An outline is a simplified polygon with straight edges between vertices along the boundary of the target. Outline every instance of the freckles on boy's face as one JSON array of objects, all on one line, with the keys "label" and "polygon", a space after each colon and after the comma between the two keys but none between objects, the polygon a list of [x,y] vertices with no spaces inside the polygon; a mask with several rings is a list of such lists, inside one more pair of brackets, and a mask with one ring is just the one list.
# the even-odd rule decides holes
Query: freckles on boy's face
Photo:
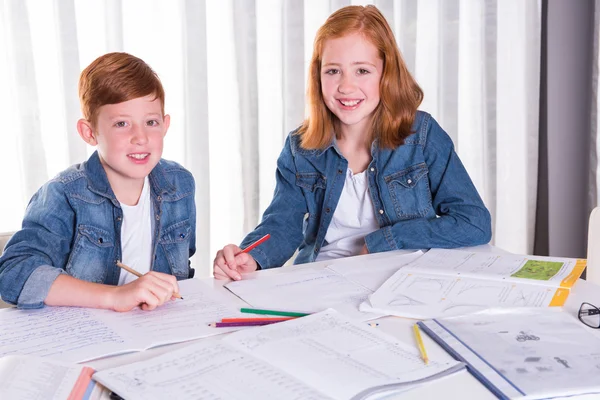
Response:
[{"label": "freckles on boy's face", "polygon": [[97,141],[99,155],[110,181],[114,179],[143,179],[149,174],[159,161],[162,155],[163,147],[163,139],[170,123],[169,116],[163,116],[161,101],[151,95],[115,104],[105,105],[100,107],[97,120],[95,136]]}]

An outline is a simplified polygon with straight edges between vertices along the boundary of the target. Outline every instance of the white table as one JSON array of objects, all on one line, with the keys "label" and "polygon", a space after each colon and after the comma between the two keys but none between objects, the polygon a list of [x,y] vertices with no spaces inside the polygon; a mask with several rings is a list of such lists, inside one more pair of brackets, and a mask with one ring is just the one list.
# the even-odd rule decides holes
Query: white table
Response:
[{"label": "white table", "polygon": [[[425,385],[410,391],[398,394],[394,399],[412,400],[435,399],[463,400],[474,399],[483,400],[496,398],[467,371],[464,370],[451,376],[431,382]],[[172,350],[191,345],[194,341],[151,349],[146,351],[105,358],[85,363],[99,370],[144,360]],[[580,279],[574,287],[568,299],[564,309],[576,316],[580,305],[584,301],[600,306],[600,286],[594,285]],[[385,317],[374,321],[379,323],[378,328],[396,337],[405,343],[414,346],[415,344],[412,327],[416,320],[396,317]],[[259,276],[264,276],[286,272],[291,268],[324,266],[355,260],[362,260],[366,263],[371,263],[390,258],[407,252],[390,252],[365,255],[356,257],[267,270],[256,272]],[[422,335],[430,358],[442,360],[451,358],[447,353],[426,335]],[[227,281],[218,281],[211,278],[202,278],[203,282],[239,301],[241,306],[246,304],[221,286]],[[473,251],[503,253],[505,252],[489,245],[464,249]],[[215,341],[221,339],[222,335],[198,340]],[[599,336],[600,330],[595,330]]]}]

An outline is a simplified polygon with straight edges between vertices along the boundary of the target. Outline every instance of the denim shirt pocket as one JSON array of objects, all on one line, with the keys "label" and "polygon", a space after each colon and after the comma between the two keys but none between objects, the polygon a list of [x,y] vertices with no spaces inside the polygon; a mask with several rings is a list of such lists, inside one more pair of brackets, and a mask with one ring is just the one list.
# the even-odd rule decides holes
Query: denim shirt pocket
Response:
[{"label": "denim shirt pocket", "polygon": [[426,163],[420,163],[384,177],[397,217],[402,220],[411,219],[425,216],[431,207],[432,202],[428,178],[428,169]]},{"label": "denim shirt pocket", "polygon": [[78,279],[96,283],[103,283],[106,277],[109,265],[114,262],[113,258],[114,254],[114,238],[105,230],[89,225],[79,225],[78,228],[72,252],[67,263],[66,270],[68,274]]},{"label": "denim shirt pocket", "polygon": [[187,279],[189,275],[189,257],[191,230],[191,225],[188,219],[172,224],[164,229],[159,240],[159,244],[163,249],[173,275],[180,278]]},{"label": "denim shirt pocket", "polygon": [[[309,172],[305,173],[296,173],[296,185],[301,188],[304,189],[307,202],[307,207],[309,211],[308,216],[304,224],[304,231],[306,231],[307,227],[312,224],[318,224],[320,212],[320,207],[322,206],[325,194],[326,186],[326,177],[320,173],[314,172]],[[315,226],[309,228],[310,231],[315,230]]]}]

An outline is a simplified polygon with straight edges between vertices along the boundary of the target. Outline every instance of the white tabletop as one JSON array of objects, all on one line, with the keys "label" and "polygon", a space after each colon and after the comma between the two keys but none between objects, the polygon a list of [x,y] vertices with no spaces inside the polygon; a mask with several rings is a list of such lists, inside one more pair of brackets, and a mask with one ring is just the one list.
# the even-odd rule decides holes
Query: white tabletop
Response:
[{"label": "white tabletop", "polygon": [[[474,399],[491,400],[497,398],[465,370],[464,370],[451,376],[434,381],[410,391],[399,394],[391,398],[407,400],[438,399],[438,398],[462,400]],[[169,351],[191,345],[194,341],[151,349],[146,351],[105,358],[85,363],[98,370],[131,363],[147,359]],[[600,306],[600,287],[581,280],[574,287],[563,309],[575,316],[582,302],[588,302]],[[396,337],[408,345],[415,346],[414,335],[412,330],[415,320],[396,317],[386,317],[373,321],[379,323],[378,328]],[[350,261],[350,258],[300,265],[255,272],[257,277],[287,272],[292,268],[324,266]],[[449,355],[426,335],[422,335],[429,358],[439,360],[450,359]],[[380,253],[354,257],[351,260],[361,260],[366,264],[393,257],[407,252],[399,251],[395,252]],[[202,278],[204,283],[237,299],[242,307],[246,304],[221,286],[228,281],[218,281],[211,278]],[[472,251],[500,253],[506,252],[489,245],[463,249]],[[223,337],[220,335],[200,340],[217,341]],[[600,330],[595,330],[597,334],[600,336]]]}]

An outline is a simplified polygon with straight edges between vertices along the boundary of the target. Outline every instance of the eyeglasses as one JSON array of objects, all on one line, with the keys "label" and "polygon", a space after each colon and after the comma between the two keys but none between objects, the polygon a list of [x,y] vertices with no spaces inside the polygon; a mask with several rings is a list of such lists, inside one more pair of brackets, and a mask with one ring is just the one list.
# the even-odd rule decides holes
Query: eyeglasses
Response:
[{"label": "eyeglasses", "polygon": [[593,305],[585,302],[581,304],[578,314],[578,317],[581,322],[588,326],[592,328],[599,329],[600,327],[600,309]]}]

